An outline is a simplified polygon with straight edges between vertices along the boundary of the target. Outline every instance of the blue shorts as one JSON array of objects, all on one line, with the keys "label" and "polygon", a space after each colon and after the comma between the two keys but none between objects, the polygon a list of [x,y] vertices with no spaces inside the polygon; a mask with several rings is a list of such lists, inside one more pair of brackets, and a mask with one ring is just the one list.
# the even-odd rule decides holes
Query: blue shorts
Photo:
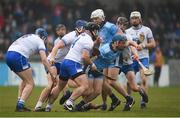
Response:
[{"label": "blue shorts", "polygon": [[61,74],[60,73],[60,69],[61,63],[55,63],[54,66],[56,67],[57,71],[57,75]]},{"label": "blue shorts", "polygon": [[120,69],[120,71],[124,73],[125,75],[130,71],[134,71],[133,64],[129,64],[131,65],[123,65]]},{"label": "blue shorts", "polygon": [[95,64],[98,70],[101,70],[105,68],[110,68],[115,67],[115,61],[109,62],[106,61],[100,57],[101,58],[96,58],[98,59],[94,60],[94,64]]},{"label": "blue shorts", "polygon": [[67,81],[69,78],[74,79],[80,75],[85,74],[84,72],[81,64],[74,61],[68,59],[64,59],[61,64],[60,71],[60,77],[59,75],[60,79],[61,79],[65,81]]},{"label": "blue shorts", "polygon": [[30,68],[30,64],[28,63],[28,59],[19,53],[14,51],[8,51],[6,54],[6,58],[5,59],[7,64],[12,71],[16,72],[20,72]]},{"label": "blue shorts", "polygon": [[[147,68],[149,68],[149,58],[141,58],[143,59],[139,59],[142,64]],[[141,67],[140,66],[136,60],[134,60],[133,63],[133,65],[135,73],[138,72]]]},{"label": "blue shorts", "polygon": [[[56,62],[52,65],[50,66],[55,66],[55,67],[57,71],[57,75],[61,74],[60,73],[60,69],[61,63],[57,62]],[[48,69],[45,67],[44,67],[47,74],[48,74]]]},{"label": "blue shorts", "polygon": [[[96,71],[92,71],[90,70],[88,74],[88,79],[103,79],[102,75],[103,77],[102,73],[104,72],[100,73]],[[100,72],[101,72],[101,71],[100,70]]]}]

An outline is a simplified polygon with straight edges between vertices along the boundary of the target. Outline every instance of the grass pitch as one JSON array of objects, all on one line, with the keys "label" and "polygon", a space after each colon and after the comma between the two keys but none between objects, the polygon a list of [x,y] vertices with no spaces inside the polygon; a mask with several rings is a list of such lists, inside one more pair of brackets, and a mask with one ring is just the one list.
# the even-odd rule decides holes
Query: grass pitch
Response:
[{"label": "grass pitch", "polygon": [[[105,111],[96,111],[92,110],[87,112],[69,112],[64,110],[63,107],[58,104],[59,98],[62,96],[60,95],[58,99],[55,103],[53,107],[52,112],[28,112],[30,113],[24,112],[20,113],[14,111],[15,109],[17,97],[17,87],[0,87],[0,117],[128,117],[156,117],[170,117],[179,116],[180,118],[180,87],[156,88],[150,88],[149,91],[149,101],[147,109],[140,109],[139,102],[140,104],[140,97],[138,93],[133,93],[134,99],[135,97],[136,102],[131,111],[129,112],[124,112],[122,111],[124,104],[125,103],[121,103],[115,110],[111,112]],[[32,94],[28,101],[26,101],[26,106],[29,108],[33,109],[43,88],[37,87],[36,86],[33,90]],[[101,101],[101,97],[99,97],[92,103],[100,104],[102,103]],[[116,93],[122,101],[125,101],[122,96]],[[108,104],[110,107],[110,99],[108,99]]]}]

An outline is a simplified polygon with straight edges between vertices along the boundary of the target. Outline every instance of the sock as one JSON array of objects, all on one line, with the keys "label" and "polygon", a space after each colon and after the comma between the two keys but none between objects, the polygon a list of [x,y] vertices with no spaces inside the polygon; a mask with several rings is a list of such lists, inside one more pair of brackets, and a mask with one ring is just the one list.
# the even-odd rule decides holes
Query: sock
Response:
[{"label": "sock", "polygon": [[65,96],[70,94],[72,93],[68,90],[67,90],[64,95]]},{"label": "sock", "polygon": [[51,109],[52,108],[52,104],[48,103],[46,107],[46,108],[50,108]]},{"label": "sock", "polygon": [[35,107],[36,108],[41,107],[43,103],[40,101],[38,101]]},{"label": "sock", "polygon": [[76,107],[80,108],[86,104],[82,99],[80,102],[80,103],[77,104]]},{"label": "sock", "polygon": [[141,96],[145,93],[144,92],[142,88],[139,88],[139,93]]},{"label": "sock", "polygon": [[20,109],[24,108],[25,101],[21,99],[20,99],[17,104],[17,107]]},{"label": "sock", "polygon": [[130,97],[129,95],[125,97],[126,101],[129,101],[131,99],[131,95]]},{"label": "sock", "polygon": [[111,93],[113,94],[109,95],[112,101],[113,102],[118,100],[118,98],[114,95],[116,94]]},{"label": "sock", "polygon": [[68,105],[73,105],[74,104],[74,100],[70,98],[66,101],[67,106]]},{"label": "sock", "polygon": [[145,100],[144,102],[141,96],[141,104],[145,104]]}]

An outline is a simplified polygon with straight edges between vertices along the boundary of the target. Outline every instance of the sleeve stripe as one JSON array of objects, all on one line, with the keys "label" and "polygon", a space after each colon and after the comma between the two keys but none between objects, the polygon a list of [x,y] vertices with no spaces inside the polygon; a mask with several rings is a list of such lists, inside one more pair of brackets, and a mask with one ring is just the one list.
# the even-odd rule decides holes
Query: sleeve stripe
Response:
[{"label": "sleeve stripe", "polygon": [[89,51],[91,50],[87,48],[86,48],[82,48]]},{"label": "sleeve stripe", "polygon": [[42,48],[41,48],[37,50],[40,50],[38,51],[42,50],[46,51],[46,49]]}]

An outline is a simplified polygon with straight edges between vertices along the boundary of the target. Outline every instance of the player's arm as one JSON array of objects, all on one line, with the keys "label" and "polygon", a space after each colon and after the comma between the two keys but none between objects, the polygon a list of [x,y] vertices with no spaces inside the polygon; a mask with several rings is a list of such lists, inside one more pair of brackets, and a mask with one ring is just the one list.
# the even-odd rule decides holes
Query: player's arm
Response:
[{"label": "player's arm", "polygon": [[138,48],[136,49],[141,50],[147,48],[148,49],[155,48],[156,44],[153,38],[151,39],[150,40],[149,38],[148,43],[143,43],[139,44]]},{"label": "player's arm", "polygon": [[39,52],[41,59],[41,60],[43,64],[48,70],[48,71],[51,75],[54,79],[55,78],[55,74],[53,72],[51,68],[51,66],[48,61],[47,58],[46,54],[44,50],[40,50]]},{"label": "player's arm", "polygon": [[82,58],[84,62],[84,64],[89,65],[91,66],[92,70],[95,70],[96,68],[95,64],[93,62],[90,57],[89,50],[85,49],[83,49],[82,54]]},{"label": "player's arm", "polygon": [[150,41],[146,44],[145,43],[145,48],[152,49],[150,48],[155,48],[156,44],[154,39],[153,38],[148,40]]},{"label": "player's arm", "polygon": [[129,40],[127,40],[126,45],[127,46],[132,46],[136,48],[138,47],[138,45],[135,41]]},{"label": "player's arm", "polygon": [[60,40],[53,48],[51,52],[51,60],[49,61],[54,61],[55,57],[56,53],[57,55],[58,49],[65,47],[65,45],[64,41]]},{"label": "player's arm", "polygon": [[136,48],[132,46],[130,46],[132,52],[133,58],[134,60],[138,60],[139,59],[138,52]]},{"label": "player's arm", "polygon": [[147,43],[141,43],[140,45],[142,49],[147,48],[148,49],[155,48],[156,44],[154,39],[153,36],[152,32],[149,28],[147,31],[147,40],[148,38]]}]

